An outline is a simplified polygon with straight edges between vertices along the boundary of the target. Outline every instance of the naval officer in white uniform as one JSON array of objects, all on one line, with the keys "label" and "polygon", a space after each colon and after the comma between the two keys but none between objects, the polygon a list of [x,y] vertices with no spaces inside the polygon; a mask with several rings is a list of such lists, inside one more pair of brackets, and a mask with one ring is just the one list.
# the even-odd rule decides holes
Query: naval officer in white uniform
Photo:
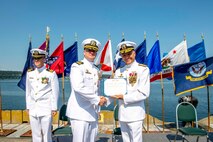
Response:
[{"label": "naval officer in white uniform", "polygon": [[68,101],[66,114],[71,120],[71,127],[73,135],[73,142],[94,142],[97,135],[98,129],[98,118],[99,106],[103,105],[104,104],[106,100],[105,98],[100,96],[99,91],[99,72],[98,68],[94,65],[94,60],[97,54],[97,52],[101,45],[99,41],[98,40],[89,38],[90,39],[85,39],[82,43],[83,49],[84,47],[84,59],[75,63],[72,64],[71,69],[70,79],[71,81],[71,89],[72,91]]},{"label": "naval officer in white uniform", "polygon": [[52,116],[56,115],[57,111],[58,98],[59,94],[59,87],[58,78],[55,72],[46,68],[45,61],[45,57],[47,56],[47,52],[44,51],[40,49],[32,49],[31,51],[33,60],[35,67],[34,69],[29,69],[27,73],[26,82],[26,108],[29,115],[31,128],[32,132],[32,136],[33,142],[52,142],[51,123],[52,125]]},{"label": "naval officer in white uniform", "polygon": [[122,59],[126,64],[124,67],[120,68],[115,71],[115,78],[125,78],[127,81],[127,93],[125,94],[117,94],[112,98],[118,99],[119,111],[118,117],[119,119],[121,129],[123,142],[142,142],[142,127],[143,121],[145,117],[145,111],[144,100],[149,97],[150,91],[150,79],[149,68],[145,65],[137,63],[135,59],[136,53],[135,51],[136,45],[134,42],[129,41],[125,41],[118,44],[118,49],[122,58]]}]

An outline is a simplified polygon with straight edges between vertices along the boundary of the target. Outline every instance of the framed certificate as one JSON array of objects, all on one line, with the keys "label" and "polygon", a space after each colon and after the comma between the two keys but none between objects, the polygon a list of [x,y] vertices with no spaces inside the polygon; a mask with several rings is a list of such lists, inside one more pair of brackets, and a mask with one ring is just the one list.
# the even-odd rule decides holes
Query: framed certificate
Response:
[{"label": "framed certificate", "polygon": [[114,95],[121,94],[125,95],[127,91],[127,83],[125,79],[106,79],[104,82],[104,93],[106,96],[110,96]]}]

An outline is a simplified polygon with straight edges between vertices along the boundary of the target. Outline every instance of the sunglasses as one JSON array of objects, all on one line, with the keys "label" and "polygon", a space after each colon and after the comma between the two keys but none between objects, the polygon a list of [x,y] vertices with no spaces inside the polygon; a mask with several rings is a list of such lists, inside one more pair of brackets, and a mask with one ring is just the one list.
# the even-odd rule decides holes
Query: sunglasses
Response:
[{"label": "sunglasses", "polygon": [[86,52],[95,52],[96,54],[97,51],[90,49],[85,49]]},{"label": "sunglasses", "polygon": [[43,58],[44,57],[33,57],[33,60],[39,60]]}]

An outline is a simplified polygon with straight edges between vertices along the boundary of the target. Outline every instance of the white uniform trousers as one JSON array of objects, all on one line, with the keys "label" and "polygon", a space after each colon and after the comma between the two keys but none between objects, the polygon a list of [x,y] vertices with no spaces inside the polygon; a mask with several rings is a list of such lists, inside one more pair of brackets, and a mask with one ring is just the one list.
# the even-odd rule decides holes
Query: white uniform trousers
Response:
[{"label": "white uniform trousers", "polygon": [[73,135],[73,142],[95,142],[95,137],[96,139],[98,129],[98,125],[97,121],[92,122],[77,120],[72,120],[74,119],[70,120],[71,124],[71,127]]},{"label": "white uniform trousers", "polygon": [[143,121],[127,122],[121,122],[120,120],[120,125],[121,129],[123,142],[142,142],[142,127]]},{"label": "white uniform trousers", "polygon": [[44,116],[38,117],[30,116],[30,123],[32,132],[32,136],[33,142],[52,142],[52,136],[51,129],[52,119],[51,115],[46,115],[48,116]]}]

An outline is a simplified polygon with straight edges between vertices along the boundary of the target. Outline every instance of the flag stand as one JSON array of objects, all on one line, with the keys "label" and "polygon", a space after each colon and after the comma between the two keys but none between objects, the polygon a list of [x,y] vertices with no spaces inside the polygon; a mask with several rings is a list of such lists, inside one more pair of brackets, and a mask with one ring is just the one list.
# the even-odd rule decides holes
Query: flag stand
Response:
[{"label": "flag stand", "polygon": [[161,84],[162,98],[162,123],[163,131],[162,131],[164,134],[164,91],[163,80],[162,71],[161,73]]},{"label": "flag stand", "polygon": [[0,87],[0,121],[1,125],[0,128],[1,126],[0,131],[0,136],[6,136],[16,131],[15,129],[3,129],[3,123],[2,110],[2,100],[1,89],[1,85]]},{"label": "flag stand", "polygon": [[146,105],[147,117],[146,116],[147,120],[147,133],[149,133],[149,99],[147,97],[145,104],[146,102]]},{"label": "flag stand", "polygon": [[65,104],[65,95],[64,82],[65,81],[64,76],[64,71],[62,74],[62,103]]},{"label": "flag stand", "polygon": [[210,132],[210,99],[209,90],[209,86],[207,86],[207,99],[208,103],[207,101],[208,105],[208,132]]}]

